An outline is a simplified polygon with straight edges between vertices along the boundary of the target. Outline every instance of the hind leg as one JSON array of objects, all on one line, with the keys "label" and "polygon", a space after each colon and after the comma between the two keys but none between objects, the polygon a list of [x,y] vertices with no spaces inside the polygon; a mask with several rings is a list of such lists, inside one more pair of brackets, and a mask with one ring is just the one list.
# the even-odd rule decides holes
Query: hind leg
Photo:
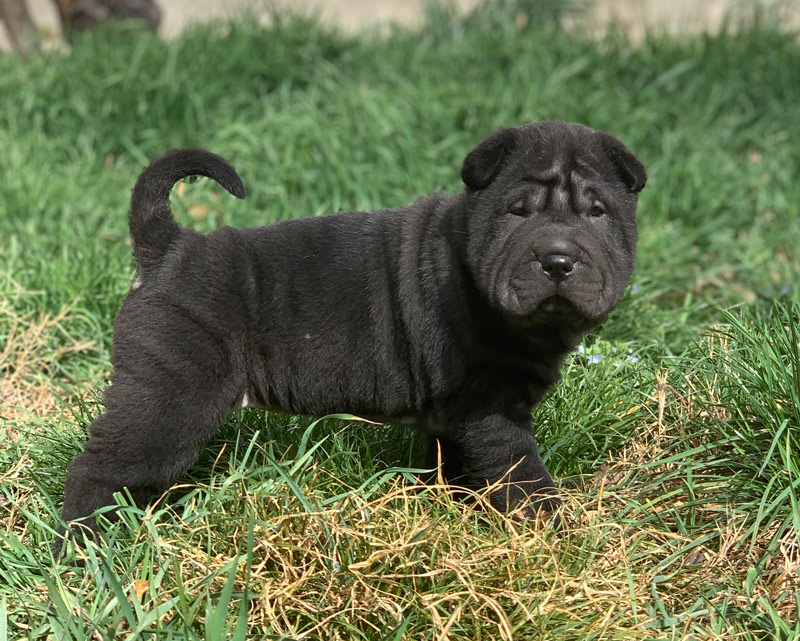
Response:
[{"label": "hind leg", "polygon": [[80,519],[83,526],[96,533],[97,525],[91,514],[97,509],[114,503],[113,494],[127,488],[138,503],[167,487],[195,461],[205,443],[217,431],[236,401],[236,382],[227,377],[219,378],[219,366],[209,369],[189,366],[133,378],[123,375],[115,375],[113,384],[106,391],[107,411],[93,422],[84,451],[75,458],[68,468],[62,517],[66,521]]}]

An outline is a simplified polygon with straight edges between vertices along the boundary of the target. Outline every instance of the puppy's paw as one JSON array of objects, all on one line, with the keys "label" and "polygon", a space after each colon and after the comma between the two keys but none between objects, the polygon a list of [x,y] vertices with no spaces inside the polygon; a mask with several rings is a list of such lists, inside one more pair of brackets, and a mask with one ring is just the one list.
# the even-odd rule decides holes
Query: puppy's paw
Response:
[{"label": "puppy's paw", "polygon": [[[98,534],[95,528],[91,527],[96,523],[93,518],[91,524],[84,522],[70,522],[67,527],[63,525],[58,528],[57,536],[51,548],[51,550],[54,561],[60,561],[78,567],[84,567],[84,561],[78,556],[74,554],[75,550],[80,550],[84,548],[88,542],[95,542],[99,540]],[[74,552],[71,555],[67,556],[69,552]]]},{"label": "puppy's paw", "polygon": [[531,520],[535,522],[537,528],[543,528],[549,522],[553,529],[558,530],[562,529],[561,509],[563,502],[555,488],[549,487],[534,493],[527,494],[507,510],[514,520],[523,521]]}]

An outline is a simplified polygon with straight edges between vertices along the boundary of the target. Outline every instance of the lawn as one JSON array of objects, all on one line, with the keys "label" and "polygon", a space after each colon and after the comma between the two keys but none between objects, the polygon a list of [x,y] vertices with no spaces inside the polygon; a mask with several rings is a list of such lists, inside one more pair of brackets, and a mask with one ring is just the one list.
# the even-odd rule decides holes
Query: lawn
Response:
[{"label": "lawn", "polygon": [[[289,639],[373,640],[800,639],[800,300],[800,41],[766,13],[728,23],[719,35],[670,37],[655,32],[636,44],[613,30],[601,36],[563,27],[563,10],[551,2],[508,0],[457,19],[434,7],[426,30],[347,36],[303,18],[282,16],[268,29],[251,20],[194,29],[171,43],[121,28],[82,36],[70,53],[23,60],[0,56],[0,639]],[[172,194],[177,220],[202,231],[336,211],[400,206],[431,190],[458,191],[460,162],[473,145],[497,127],[550,118],[577,121],[615,134],[643,160],[650,176],[639,205],[640,243],[634,279],[617,311],[568,359],[563,381],[534,412],[537,437],[566,498],[563,533],[458,503],[440,487],[416,482],[418,439],[406,430],[334,416],[320,420],[247,411],[232,416],[189,473],[149,506],[135,507],[120,495],[122,519],[106,528],[112,546],[89,546],[82,567],[51,558],[67,463],[80,450],[110,371],[111,323],[134,275],[126,218],[130,188],[147,160],[172,147],[200,145],[228,157],[244,178],[249,198],[238,202],[208,180],[182,184]]]}]

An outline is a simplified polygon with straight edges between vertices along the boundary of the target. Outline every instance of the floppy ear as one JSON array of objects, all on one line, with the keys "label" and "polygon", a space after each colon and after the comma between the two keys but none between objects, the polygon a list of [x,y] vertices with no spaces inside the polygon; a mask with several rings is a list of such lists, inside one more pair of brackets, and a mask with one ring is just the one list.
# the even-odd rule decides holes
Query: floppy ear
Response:
[{"label": "floppy ear", "polygon": [[466,157],[462,165],[461,174],[463,182],[469,189],[478,190],[488,186],[500,170],[507,157],[517,146],[517,135],[514,129],[504,128],[493,133],[475,147]]},{"label": "floppy ear", "polygon": [[635,193],[640,192],[644,187],[646,183],[647,177],[645,168],[635,155],[620,141],[616,138],[607,133],[599,131],[595,133],[600,136],[601,143],[606,155],[616,166],[619,172],[620,177],[630,190]]}]

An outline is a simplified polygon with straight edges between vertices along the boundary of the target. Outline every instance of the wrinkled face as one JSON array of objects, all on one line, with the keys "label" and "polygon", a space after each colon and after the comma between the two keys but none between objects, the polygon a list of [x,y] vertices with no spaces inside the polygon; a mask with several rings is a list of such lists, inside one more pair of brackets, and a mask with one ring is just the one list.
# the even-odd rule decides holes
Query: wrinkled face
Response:
[{"label": "wrinkled face", "polygon": [[582,332],[601,323],[620,299],[633,271],[637,233],[635,217],[638,194],[647,179],[641,163],[615,137],[577,125],[558,122],[543,122],[499,131],[488,138],[466,157],[462,171],[470,199],[468,259],[476,284],[492,305],[515,323],[525,325],[560,325]]}]

